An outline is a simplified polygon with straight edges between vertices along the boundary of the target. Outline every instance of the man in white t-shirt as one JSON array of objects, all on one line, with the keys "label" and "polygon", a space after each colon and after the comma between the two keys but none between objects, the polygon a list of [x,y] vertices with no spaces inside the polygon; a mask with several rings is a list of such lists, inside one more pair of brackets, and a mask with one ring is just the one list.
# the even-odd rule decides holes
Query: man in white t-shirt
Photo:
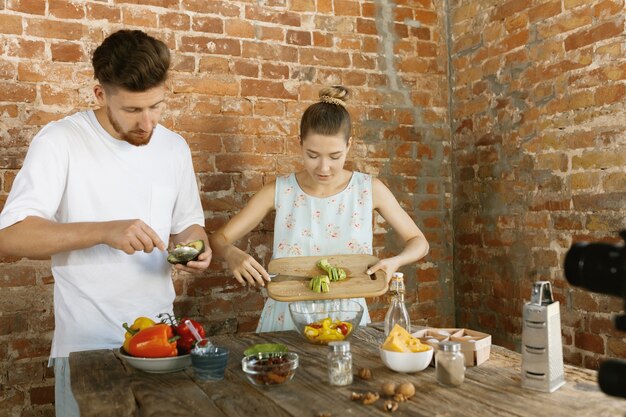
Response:
[{"label": "man in white t-shirt", "polygon": [[165,84],[171,56],[166,45],[140,31],[122,30],[111,35],[95,50],[92,62],[98,84],[93,88],[99,107],[93,111],[80,112],[45,126],[32,141],[22,168],[16,177],[0,218],[0,254],[20,256],[36,259],[51,257],[54,286],[55,329],[50,357],[55,366],[56,411],[58,416],[79,415],[70,389],[67,359],[71,352],[122,346],[124,333],[121,324],[142,316],[153,317],[162,312],[171,312],[175,295],[171,277],[171,265],[166,262],[167,246],[202,239],[207,249],[198,259],[175,268],[191,272],[201,272],[208,268],[211,256],[189,147],[183,138],[158,123],[165,105]]}]

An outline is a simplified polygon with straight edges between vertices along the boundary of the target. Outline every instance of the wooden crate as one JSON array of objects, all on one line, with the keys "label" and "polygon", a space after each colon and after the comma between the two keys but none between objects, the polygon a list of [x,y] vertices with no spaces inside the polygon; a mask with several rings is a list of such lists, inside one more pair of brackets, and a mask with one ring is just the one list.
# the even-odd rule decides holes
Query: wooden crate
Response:
[{"label": "wooden crate", "polygon": [[[489,359],[491,346],[491,336],[488,334],[468,329],[460,328],[424,328],[413,333],[413,336],[419,338],[421,342],[431,345],[436,349],[438,344],[443,341],[452,341],[461,343],[461,350],[465,358],[465,365],[468,367],[480,365]],[[434,359],[431,365],[434,365]]]}]

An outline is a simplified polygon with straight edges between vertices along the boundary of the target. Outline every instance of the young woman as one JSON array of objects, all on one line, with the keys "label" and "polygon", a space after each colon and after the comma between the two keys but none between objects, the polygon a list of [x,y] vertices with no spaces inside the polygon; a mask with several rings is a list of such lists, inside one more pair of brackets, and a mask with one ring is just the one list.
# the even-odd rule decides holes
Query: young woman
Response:
[{"label": "young woman", "polygon": [[[349,93],[347,89],[338,86],[323,89],[319,93],[320,101],[308,107],[302,117],[300,127],[300,141],[304,166],[302,171],[281,177],[263,187],[236,216],[209,238],[214,255],[225,259],[235,278],[243,285],[263,286],[270,278],[266,270],[251,256],[232,244],[255,228],[271,210],[276,210],[274,233],[273,258],[304,256],[347,254],[372,254],[372,210],[377,210],[403,241],[405,247],[398,255],[381,260],[369,269],[368,275],[383,269],[388,280],[402,266],[415,262],[427,254],[429,246],[423,234],[412,219],[401,207],[391,192],[381,181],[366,174],[343,169],[352,142],[350,117],[344,105]],[[267,299],[256,332],[289,330],[294,328],[288,309],[288,304]],[[365,299],[356,299],[364,307],[363,324],[370,321]]]}]

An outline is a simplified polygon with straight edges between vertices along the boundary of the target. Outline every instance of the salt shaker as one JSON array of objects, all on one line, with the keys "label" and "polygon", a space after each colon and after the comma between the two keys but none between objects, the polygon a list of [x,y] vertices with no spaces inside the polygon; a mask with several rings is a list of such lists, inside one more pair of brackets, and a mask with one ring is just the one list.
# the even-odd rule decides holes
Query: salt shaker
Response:
[{"label": "salt shaker", "polygon": [[437,352],[435,357],[436,373],[436,378],[439,384],[445,386],[454,387],[459,386],[463,383],[465,375],[465,361],[464,356],[460,349],[460,343],[448,341],[439,343]]},{"label": "salt shaker", "polygon": [[329,381],[330,385],[340,386],[349,385],[353,382],[352,363],[352,355],[350,349],[350,342],[346,341],[334,341],[329,343],[330,351],[327,356],[328,372]]}]

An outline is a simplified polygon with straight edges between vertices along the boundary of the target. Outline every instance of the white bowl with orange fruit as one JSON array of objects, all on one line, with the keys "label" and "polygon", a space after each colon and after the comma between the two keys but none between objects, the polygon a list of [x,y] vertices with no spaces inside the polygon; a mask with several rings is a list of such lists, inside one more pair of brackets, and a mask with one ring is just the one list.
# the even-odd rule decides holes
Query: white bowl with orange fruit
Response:
[{"label": "white bowl with orange fruit", "polygon": [[432,359],[434,350],[432,346],[420,342],[420,340],[410,334],[407,330],[396,324],[393,328],[384,342],[379,348],[379,353],[383,362],[388,368],[397,372],[408,373],[412,373],[421,371],[427,368]]}]

